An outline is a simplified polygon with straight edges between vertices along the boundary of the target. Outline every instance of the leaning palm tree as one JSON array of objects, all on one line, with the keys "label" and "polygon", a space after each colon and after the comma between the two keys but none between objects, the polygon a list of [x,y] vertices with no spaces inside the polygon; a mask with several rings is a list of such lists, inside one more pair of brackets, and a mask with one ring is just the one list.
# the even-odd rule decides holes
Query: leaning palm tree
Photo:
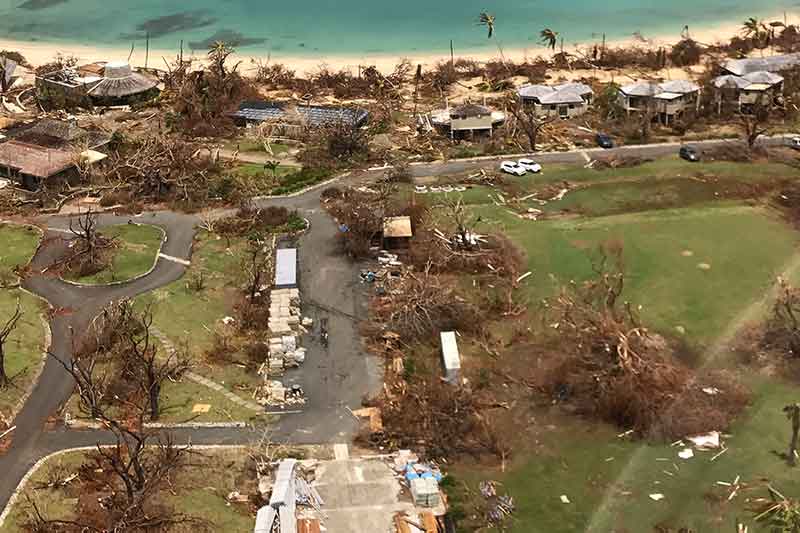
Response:
[{"label": "leaning palm tree", "polygon": [[540,40],[544,45],[554,51],[557,42],[559,33],[549,28],[544,28],[540,33]]},{"label": "leaning palm tree", "polygon": [[481,12],[478,24],[481,25],[486,26],[488,30],[488,38],[492,38],[493,34],[495,22],[495,16],[486,12]]},{"label": "leaning palm tree", "polygon": [[741,32],[745,38],[754,38],[761,35],[762,27],[762,22],[754,17],[750,17],[742,24]]}]

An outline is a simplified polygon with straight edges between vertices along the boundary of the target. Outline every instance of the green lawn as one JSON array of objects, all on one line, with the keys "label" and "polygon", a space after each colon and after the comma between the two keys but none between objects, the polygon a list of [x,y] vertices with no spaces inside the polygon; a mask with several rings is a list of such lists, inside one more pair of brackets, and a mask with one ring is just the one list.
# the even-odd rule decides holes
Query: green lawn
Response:
[{"label": "green lawn", "polygon": [[[258,142],[246,139],[236,139],[226,143],[225,147],[230,150],[238,150],[243,153],[251,153],[268,154],[264,147],[263,143]],[[276,157],[287,153],[290,149],[289,145],[281,143],[272,143],[271,146],[273,153]]]},{"label": "green lawn", "polygon": [[91,276],[78,277],[69,279],[85,284],[97,285],[129,280],[146,273],[153,267],[163,239],[163,230],[153,225],[124,224],[105,227],[101,229],[101,233],[107,237],[116,239],[116,247],[112,252],[111,266]]},{"label": "green lawn", "polygon": [[[229,504],[225,498],[231,491],[238,490],[249,493],[255,492],[256,476],[244,467],[249,457],[246,449],[239,448],[232,449],[200,450],[189,456],[188,464],[171,476],[169,486],[164,487],[162,503],[169,505],[176,511],[208,522],[210,530],[231,533],[246,533],[252,531],[255,518],[244,504]],[[35,489],[36,485],[47,481],[50,474],[58,469],[68,475],[76,471],[87,459],[85,450],[62,454],[47,461],[31,478],[26,487],[26,492],[36,503],[42,513],[50,519],[66,519],[75,518],[77,500],[80,494],[77,481],[64,488],[52,489]],[[22,533],[28,501],[23,496],[10,514],[0,533]],[[188,531],[184,525],[167,531]]]},{"label": "green lawn", "polygon": [[[593,218],[533,222],[521,219],[498,207],[481,206],[475,209],[486,222],[482,229],[505,233],[524,250],[532,276],[526,280],[525,286],[532,301],[551,294],[555,286],[551,279],[551,274],[562,282],[585,279],[592,275],[592,258],[601,242],[616,241],[622,243],[626,275],[625,298],[643,306],[642,315],[647,323],[666,332],[674,333],[676,326],[682,326],[690,340],[705,342],[715,339],[733,318],[757,296],[766,292],[800,243],[800,235],[763,207],[731,206],[661,210],[635,214]],[[703,262],[711,268],[704,270],[698,266]]]},{"label": "green lawn", "polygon": [[[195,363],[194,371],[224,385],[233,392],[238,392],[239,387],[251,387],[260,381],[259,377],[237,365],[231,364],[223,366],[207,363],[203,354],[212,344],[214,331],[224,317],[234,315],[234,305],[237,301],[239,288],[243,282],[241,267],[242,252],[245,244],[243,239],[232,239],[229,248],[227,240],[202,231],[195,239],[191,265],[183,278],[163,287],[154,290],[139,297],[138,305],[151,305],[154,315],[154,325],[176,344],[187,343]],[[195,291],[188,281],[202,273],[204,282],[202,290]],[[251,400],[249,392],[241,392],[243,397]]]},{"label": "green lawn", "polygon": [[[612,241],[622,244],[626,275],[624,298],[642,306],[643,323],[672,337],[685,336],[704,362],[704,351],[767,294],[777,275],[796,260],[800,234],[768,207],[719,199],[713,192],[735,185],[797,176],[796,171],[782,165],[718,163],[692,165],[672,158],[631,169],[598,172],[581,169],[546,169],[546,174],[530,180],[589,184],[593,186],[571,191],[557,207],[581,213],[537,221],[525,220],[483,198],[491,189],[471,190],[465,200],[482,220],[478,232],[504,232],[525,251],[528,268],[534,273],[522,284],[531,305],[553,293],[557,283],[592,277],[591,261],[601,243]],[[740,368],[743,380],[753,389],[753,403],[724,439],[729,450],[712,463],[710,452],[696,452],[690,461],[677,458],[678,448],[617,438],[618,429],[547,410],[533,410],[529,424],[531,435],[504,472],[481,465],[460,464],[452,473],[475,491],[479,479],[500,480],[514,498],[517,508],[510,532],[637,532],[690,530],[700,532],[730,532],[737,517],[751,524],[750,531],[766,531],[753,525],[748,500],[766,496],[767,481],[794,497],[800,497],[797,475],[777,454],[788,446],[789,428],[781,407],[800,398],[800,386]],[[728,502],[729,491],[715,482],[731,482],[740,475],[744,488]],[[648,497],[657,492],[666,497],[659,502]],[[733,367],[733,359],[722,357],[721,363]],[[687,171],[704,181],[687,179]],[[525,191],[536,190],[536,184],[525,185]],[[569,504],[561,503],[561,494],[568,496]],[[712,174],[718,181],[706,180]]]},{"label": "green lawn", "polygon": [[[576,213],[586,216],[595,216],[706,204],[723,200],[747,197],[750,193],[750,185],[800,177],[797,169],[778,163],[752,163],[713,162],[689,163],[677,158],[665,158],[630,168],[595,170],[572,166],[548,166],[542,174],[522,177],[505,176],[507,184],[499,188],[477,185],[463,192],[417,194],[418,200],[433,204],[440,203],[445,196],[460,197],[469,205],[492,204],[499,202],[498,193],[507,200],[536,193],[539,199],[550,201],[559,185],[568,182],[571,190],[560,200],[541,205],[533,199],[528,199],[518,207],[522,210],[529,208],[539,209],[548,214],[563,212]],[[406,194],[411,187],[405,187]]]},{"label": "green lawn", "polygon": [[[13,315],[19,300],[22,313],[16,328],[7,339],[5,349],[5,372],[13,381],[12,385],[0,390],[0,412],[7,416],[16,405],[20,397],[32,383],[36,370],[42,362],[44,346],[44,327],[40,316],[46,309],[46,304],[35,296],[16,288],[0,289],[0,327],[4,325]],[[0,247],[3,251],[0,257],[0,271],[4,272],[2,283],[14,283],[13,267],[26,265],[35,252],[40,239],[40,232],[34,228],[9,224],[0,224]]]}]

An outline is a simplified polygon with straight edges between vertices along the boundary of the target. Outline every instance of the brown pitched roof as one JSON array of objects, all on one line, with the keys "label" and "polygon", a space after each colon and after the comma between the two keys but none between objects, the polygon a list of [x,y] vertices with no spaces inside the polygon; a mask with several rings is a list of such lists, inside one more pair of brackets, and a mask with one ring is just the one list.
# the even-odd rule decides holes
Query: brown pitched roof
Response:
[{"label": "brown pitched roof", "polygon": [[73,155],[71,152],[27,144],[13,140],[0,144],[0,166],[13,168],[21,173],[41,178],[48,178],[74,165]]}]

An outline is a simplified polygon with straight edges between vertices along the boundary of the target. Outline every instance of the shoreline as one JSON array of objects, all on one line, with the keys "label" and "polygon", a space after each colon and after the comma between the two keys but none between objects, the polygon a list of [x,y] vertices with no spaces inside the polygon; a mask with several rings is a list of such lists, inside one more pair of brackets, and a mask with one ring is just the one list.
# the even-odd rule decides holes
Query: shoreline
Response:
[{"label": "shoreline", "polygon": [[[233,60],[242,62],[242,71],[252,70],[254,62],[283,64],[300,74],[314,73],[323,65],[336,70],[342,69],[355,71],[360,67],[373,65],[383,72],[390,72],[402,59],[408,59],[413,65],[421,64],[426,68],[441,60],[449,60],[450,53],[427,52],[364,54],[327,54],[312,56],[274,53],[254,50],[252,54],[246,51],[238,52],[232,56]],[[75,56],[82,63],[104,60],[127,60],[129,56],[131,64],[141,67],[145,65],[145,51],[138,46],[131,52],[130,47],[97,45],[85,45],[77,43],[55,43],[39,41],[18,41],[0,38],[0,49],[19,51],[34,67],[51,61],[59,54]],[[539,56],[546,58],[552,57],[555,52],[543,46],[502,48],[502,41],[497,41],[497,50],[456,49],[455,57],[484,61],[501,58],[518,61]],[[713,25],[707,28],[690,29],[690,38],[702,44],[712,44],[721,40],[726,41],[741,32],[741,23],[728,22]],[[668,47],[679,41],[681,36],[674,34],[666,35],[662,34],[644,40],[633,37],[607,40],[606,47],[637,46],[644,48]],[[150,49],[147,67],[165,70],[165,61],[173,61],[177,56],[180,50]],[[588,52],[599,41],[564,42],[564,51],[571,54],[580,51]],[[800,25],[800,15],[787,15],[787,23]],[[192,54],[185,51],[184,57],[201,61],[206,57],[202,54]],[[784,20],[784,12],[778,15],[758,17],[763,20]]]}]

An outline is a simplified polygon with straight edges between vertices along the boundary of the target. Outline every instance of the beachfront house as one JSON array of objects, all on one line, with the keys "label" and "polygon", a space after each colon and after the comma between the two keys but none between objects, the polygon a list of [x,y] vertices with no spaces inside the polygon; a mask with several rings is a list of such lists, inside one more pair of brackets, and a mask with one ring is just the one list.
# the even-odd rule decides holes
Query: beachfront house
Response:
[{"label": "beachfront house", "polygon": [[107,156],[99,150],[109,142],[110,136],[103,132],[81,128],[71,121],[62,121],[45,119],[34,123],[25,124],[5,131],[0,137],[0,177],[7,179],[29,190],[36,190],[43,182],[58,179],[70,181],[79,177],[78,164],[93,164],[104,160]]},{"label": "beachfront house", "polygon": [[230,115],[236,124],[242,127],[255,127],[262,124],[270,124],[274,129],[274,136],[296,137],[308,128],[318,128],[341,124],[356,127],[360,127],[366,123],[369,117],[369,112],[363,109],[339,106],[330,106],[314,105],[303,103],[268,101],[246,101],[241,103],[239,109]]},{"label": "beachfront house", "polygon": [[623,86],[619,89],[618,100],[627,114],[649,112],[662,123],[668,125],[682,115],[685,111],[698,108],[700,103],[700,86],[688,80],[674,80],[660,83],[650,81],[640,82]]},{"label": "beachfront house", "polygon": [[731,59],[726,61],[722,66],[723,74],[727,74],[741,77],[753,73],[760,72],[779,73],[800,66],[800,53],[786,54],[755,58]]},{"label": "beachfront house", "polygon": [[69,67],[36,77],[36,87],[39,98],[50,103],[52,107],[87,107],[97,106],[104,107],[129,105],[149,101],[157,97],[160,91],[158,87],[159,83],[155,76],[133,68],[126,62],[96,62],[78,67]]},{"label": "beachfront house", "polygon": [[421,124],[429,129],[435,128],[444,133],[449,133],[452,139],[468,137],[472,138],[481,134],[491,136],[495,127],[505,121],[505,113],[493,110],[487,106],[474,104],[467,102],[461,105],[434,110],[427,115],[421,117]]},{"label": "beachfront house", "polygon": [[753,107],[759,103],[771,107],[782,94],[784,78],[778,74],[765,71],[755,71],[741,76],[730,74],[721,75],[713,79],[712,83],[715,88],[714,101],[717,107],[717,112],[721,113],[724,106],[731,106],[737,111],[743,113],[751,112]]},{"label": "beachfront house", "polygon": [[530,84],[521,86],[518,90],[519,97],[525,105],[533,106],[539,115],[548,116],[555,116],[565,119],[584,114],[592,102],[593,94],[591,87],[582,83],[565,83],[556,85],[550,85]]}]

